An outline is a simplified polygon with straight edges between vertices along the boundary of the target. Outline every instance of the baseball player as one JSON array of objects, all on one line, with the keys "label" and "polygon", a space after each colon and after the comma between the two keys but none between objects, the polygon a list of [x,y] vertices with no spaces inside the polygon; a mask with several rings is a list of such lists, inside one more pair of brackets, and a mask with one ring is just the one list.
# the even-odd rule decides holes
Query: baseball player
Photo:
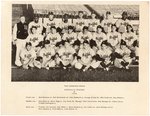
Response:
[{"label": "baseball player", "polygon": [[129,19],[128,21],[128,16],[127,12],[124,11],[122,14],[122,18],[117,20],[116,23],[115,22],[118,32],[122,33],[121,34],[126,32],[126,27],[127,25],[131,25],[131,23]]},{"label": "baseball player", "polygon": [[115,50],[115,54],[116,60],[115,58],[114,64],[116,67],[121,68],[129,69],[129,66],[132,61],[131,56],[130,58],[131,50],[127,48],[129,47],[126,46],[126,42],[122,40],[120,46],[121,47],[119,47]]},{"label": "baseball player", "polygon": [[126,26],[127,32],[122,34],[122,38],[126,43],[127,47],[128,46],[131,50],[133,46],[133,42],[138,39],[137,38],[137,37],[133,31],[133,29],[131,25],[128,25]]},{"label": "baseball player", "polygon": [[73,20],[73,25],[74,25],[76,30],[74,31],[78,32],[81,32],[83,27],[86,26],[88,26],[88,24],[83,17],[83,11],[79,11],[78,14],[79,17],[78,18]]},{"label": "baseball player", "polygon": [[43,59],[42,66],[42,68],[44,68],[48,70],[50,69],[48,68],[55,67],[56,64],[54,60],[55,51],[53,47],[50,46],[50,41],[49,40],[45,40],[44,45],[45,45],[44,48],[43,47],[40,51],[40,55]]},{"label": "baseball player", "polygon": [[44,26],[46,29],[46,35],[50,33],[50,29],[52,25],[53,26],[57,27],[58,25],[56,19],[55,20],[53,12],[50,12],[48,15],[48,19],[44,21]]},{"label": "baseball player", "polygon": [[72,45],[73,43],[74,45],[74,43],[77,39],[77,34],[74,32],[73,31],[74,27],[72,26],[68,26],[68,33],[64,33],[63,38],[62,36],[62,40],[67,41]]},{"label": "baseball player", "polygon": [[98,19],[96,19],[96,15],[93,11],[91,14],[91,19],[88,20],[89,30],[91,32],[96,32],[97,28],[97,27],[100,23],[100,20]]},{"label": "baseball player", "polygon": [[39,21],[39,17],[37,16],[35,16],[33,21],[29,23],[28,32],[29,34],[33,33],[31,31],[31,29],[33,26],[37,28],[37,34],[42,34],[43,29],[43,25],[42,22]]},{"label": "baseball player", "polygon": [[92,58],[95,54],[94,50],[92,50],[90,46],[88,41],[84,41],[83,44],[84,45],[81,45],[79,50],[77,58],[77,62],[75,64],[75,68],[80,69],[82,69],[84,71],[88,70],[90,68],[92,60]]},{"label": "baseball player", "polygon": [[84,26],[82,30],[83,30],[83,31],[79,33],[77,39],[78,37],[78,40],[82,43],[85,41],[91,42],[89,41],[92,39],[92,35],[91,32],[88,31],[88,27],[86,26]]},{"label": "baseball player", "polygon": [[111,25],[111,32],[107,34],[107,42],[110,43],[111,47],[114,49],[119,46],[121,39],[121,34],[116,31],[116,29],[117,29],[115,25]]},{"label": "baseball player", "polygon": [[106,40],[107,40],[107,37],[105,33],[104,34],[104,30],[102,26],[98,25],[97,28],[96,34],[95,32],[93,35],[93,39],[96,43],[97,46],[101,46],[101,43]]},{"label": "baseball player", "polygon": [[36,31],[38,31],[36,26],[32,26],[31,28],[31,32],[28,36],[26,40],[28,41],[26,42],[31,42],[32,46],[34,49],[37,54],[40,50],[42,46],[43,39],[44,37],[40,34]]},{"label": "baseball player", "polygon": [[57,49],[58,46],[61,41],[61,37],[59,33],[56,31],[56,27],[55,26],[51,26],[51,33],[48,34],[46,38],[46,40],[49,40],[50,41],[50,45],[56,49]]},{"label": "baseball player", "polygon": [[38,55],[34,61],[34,67],[38,68],[39,69],[43,68],[42,67],[43,57],[39,56]]},{"label": "baseball player", "polygon": [[106,17],[102,20],[101,25],[104,29],[104,31],[106,34],[111,32],[111,25],[115,23],[113,20],[112,16],[110,11],[107,11],[106,13]]},{"label": "baseball player", "polygon": [[36,59],[36,54],[34,50],[33,48],[32,50],[32,44],[29,42],[27,42],[24,49],[22,49],[20,55],[22,66],[24,69],[29,69],[30,67],[33,68],[34,66],[34,64],[33,64],[35,57]]},{"label": "baseball player", "polygon": [[75,50],[73,48],[69,43],[68,41],[64,41],[63,44],[65,45],[61,47],[58,51],[59,58],[58,56],[57,60],[57,64],[59,61],[59,65],[65,69],[72,65],[72,63],[74,59],[73,55],[75,54]]},{"label": "baseball player", "polygon": [[110,47],[108,42],[106,40],[101,43],[101,47],[99,47],[99,51],[98,49],[96,56],[95,54],[95,60],[96,60],[95,64],[97,67],[99,63],[100,65],[104,70],[108,71],[111,64],[111,57],[112,51],[111,47]]},{"label": "baseball player", "polygon": [[25,21],[25,16],[21,16],[20,18],[20,22],[14,25],[13,32],[13,44],[16,44],[16,52],[15,63],[17,66],[21,66],[22,64],[20,61],[20,51],[24,48],[26,43],[26,39],[28,35],[28,25]]}]

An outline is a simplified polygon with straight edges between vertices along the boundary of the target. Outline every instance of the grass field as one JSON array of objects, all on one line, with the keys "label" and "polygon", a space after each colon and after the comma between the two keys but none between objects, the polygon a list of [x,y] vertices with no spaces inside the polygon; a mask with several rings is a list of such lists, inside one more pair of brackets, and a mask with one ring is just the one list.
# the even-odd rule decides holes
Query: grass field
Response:
[{"label": "grass field", "polygon": [[128,70],[118,69],[114,68],[109,71],[108,72],[101,69],[98,69],[90,71],[85,71],[85,72],[74,69],[72,69],[74,68],[65,70],[63,69],[52,69],[48,70],[44,69],[35,69],[25,70],[21,68],[12,68],[12,81],[27,81],[48,82],[46,81],[52,82],[56,82],[54,81],[61,82],[67,81],[80,82],[116,82],[138,82],[138,67],[131,67],[130,70]]}]

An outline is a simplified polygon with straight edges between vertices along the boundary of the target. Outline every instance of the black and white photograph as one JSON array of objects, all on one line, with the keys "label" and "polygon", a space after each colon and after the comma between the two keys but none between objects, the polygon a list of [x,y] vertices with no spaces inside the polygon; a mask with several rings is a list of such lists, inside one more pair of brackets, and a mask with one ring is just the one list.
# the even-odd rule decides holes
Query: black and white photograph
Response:
[{"label": "black and white photograph", "polygon": [[139,10],[139,5],[128,5],[92,4],[12,4],[12,30],[11,53],[11,81],[14,82],[139,82],[139,27],[140,21]]}]

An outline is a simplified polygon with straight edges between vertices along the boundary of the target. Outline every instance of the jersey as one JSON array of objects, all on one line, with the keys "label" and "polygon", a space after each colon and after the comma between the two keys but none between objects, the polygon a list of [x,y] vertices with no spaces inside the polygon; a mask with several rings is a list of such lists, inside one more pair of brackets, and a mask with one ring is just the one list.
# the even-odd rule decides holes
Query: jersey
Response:
[{"label": "jersey", "polygon": [[40,34],[30,34],[27,38],[27,42],[31,42],[32,43],[32,47],[36,47],[42,40],[43,42],[43,38],[45,38]]},{"label": "jersey", "polygon": [[81,57],[81,61],[86,64],[87,63],[91,61],[92,60],[92,56],[96,55],[95,54],[94,50],[89,47],[89,49],[81,48],[78,53],[78,56]]},{"label": "jersey", "polygon": [[37,23],[33,21],[29,23],[28,33],[31,34],[31,30],[32,26],[35,26],[37,28],[37,32],[38,34],[42,34],[43,28],[43,24],[39,22]]},{"label": "jersey", "polygon": [[76,31],[81,32],[84,26],[88,26],[88,23],[84,20],[86,19],[74,19],[73,22],[74,27],[75,25]]},{"label": "jersey", "polygon": [[116,27],[118,28],[118,32],[123,33],[127,32],[126,31],[126,27],[127,25],[131,25],[131,24],[130,20],[126,19],[127,20],[119,19],[116,21]]},{"label": "jersey", "polygon": [[93,40],[96,42],[97,46],[100,46],[103,41],[108,39],[107,38],[107,37],[105,33],[101,32],[102,33],[94,33],[93,36]]},{"label": "jersey", "polygon": [[112,19],[104,19],[103,21],[102,19],[101,26],[105,29],[103,30],[107,33],[110,33],[111,31],[111,25],[115,23],[114,22]]},{"label": "jersey", "polygon": [[97,53],[100,57],[105,59],[106,58],[110,58],[110,56],[112,52],[112,51],[109,47],[105,49],[99,49],[97,52]]},{"label": "jersey", "polygon": [[50,45],[57,45],[55,44],[61,41],[61,37],[59,33],[53,33],[55,34],[49,33],[46,38],[46,40],[49,40],[50,41]]},{"label": "jersey", "polygon": [[51,47],[50,46],[47,50],[45,47],[40,50],[40,55],[43,59],[43,61],[46,61],[51,59],[51,57],[55,55],[55,50]]},{"label": "jersey", "polygon": [[80,32],[78,35],[78,40],[82,43],[86,40],[89,42],[93,37],[91,33],[92,32],[88,32],[86,33]]},{"label": "jersey", "polygon": [[66,40],[69,41],[70,44],[73,44],[77,39],[77,34],[73,32],[72,33],[68,34],[70,33],[64,33],[63,38],[62,36],[62,40]]},{"label": "jersey", "polygon": [[24,60],[24,62],[28,61],[33,58],[36,58],[36,54],[34,50],[35,49],[30,48],[32,49],[28,51],[25,47],[24,49],[21,50],[20,56],[23,62]]},{"label": "jersey", "polygon": [[107,42],[111,44],[112,47],[115,47],[120,43],[121,39],[121,34],[117,32],[110,32],[112,33],[108,33],[107,36]]},{"label": "jersey", "polygon": [[75,52],[74,48],[70,46],[66,47],[68,48],[64,47],[61,47],[58,51],[59,56],[60,56],[63,61],[71,61],[73,57],[73,55]]},{"label": "jersey", "polygon": [[99,25],[100,25],[100,21],[97,19],[89,19],[88,22],[89,27],[89,31],[94,32],[96,32],[98,24]]},{"label": "jersey", "polygon": [[51,20],[47,19],[45,19],[44,22],[44,27],[46,28],[46,32],[47,34],[51,32],[50,31],[51,26],[55,26],[57,28],[58,25],[56,19]]},{"label": "jersey", "polygon": [[137,36],[132,32],[130,33],[125,33],[122,35],[122,39],[126,42],[127,46],[131,47],[134,41],[137,40]]}]

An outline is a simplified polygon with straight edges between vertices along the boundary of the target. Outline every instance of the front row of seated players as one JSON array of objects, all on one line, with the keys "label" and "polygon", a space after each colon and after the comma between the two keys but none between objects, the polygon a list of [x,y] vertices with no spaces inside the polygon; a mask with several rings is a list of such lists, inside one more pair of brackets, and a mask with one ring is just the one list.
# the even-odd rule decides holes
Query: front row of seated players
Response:
[{"label": "front row of seated players", "polygon": [[[129,32],[131,36],[132,34],[132,28],[129,24],[127,27],[127,33],[123,35],[123,36],[122,40],[118,32],[116,32],[116,25],[111,25],[112,33],[110,33],[106,36],[103,32],[103,28],[101,26],[97,26],[97,32],[93,35],[88,31],[88,27],[83,27],[83,32],[79,33],[79,35],[77,35],[73,31],[73,27],[69,25],[68,32],[61,38],[61,36],[56,32],[56,28],[55,27],[51,27],[52,32],[48,34],[46,38],[44,41],[43,37],[36,34],[36,27],[32,27],[31,30],[32,33],[28,36],[27,41],[25,48],[25,49],[22,50],[20,55],[22,66],[24,69],[28,69],[30,67],[44,68],[46,69],[58,67],[62,67],[65,69],[69,67],[74,67],[81,70],[85,71],[91,68],[95,69],[100,67],[108,71],[110,66],[114,66],[120,68],[124,68],[129,69],[129,66],[133,59],[139,60],[138,59],[138,55],[136,51],[137,51],[138,47],[138,41],[134,38],[136,37],[129,38],[128,35]],[[52,35],[54,34],[55,36]]]}]

